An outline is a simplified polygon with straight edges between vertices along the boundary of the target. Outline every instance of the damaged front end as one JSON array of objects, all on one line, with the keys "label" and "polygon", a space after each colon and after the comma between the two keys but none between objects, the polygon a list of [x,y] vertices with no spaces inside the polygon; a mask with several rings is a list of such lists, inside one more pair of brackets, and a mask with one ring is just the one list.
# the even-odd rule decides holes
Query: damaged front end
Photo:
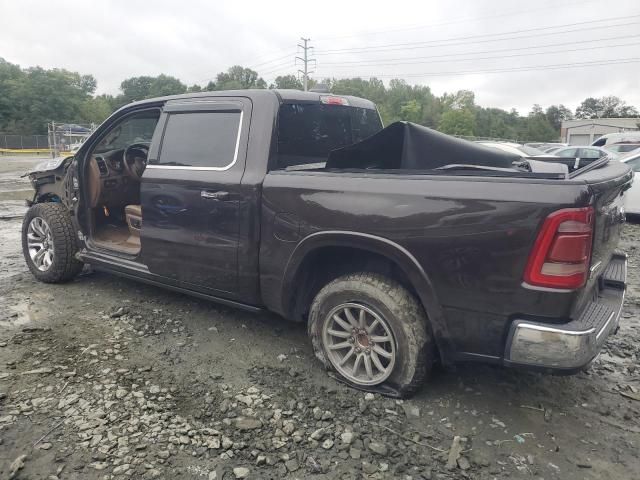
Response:
[{"label": "damaged front end", "polygon": [[32,169],[21,176],[24,177],[28,176],[31,184],[35,191],[33,199],[27,202],[27,206],[32,206],[33,204],[45,202],[58,202],[70,207],[73,202],[72,198],[73,194],[78,188],[78,181],[75,172],[75,164],[73,155],[66,157],[58,157],[41,162]]}]

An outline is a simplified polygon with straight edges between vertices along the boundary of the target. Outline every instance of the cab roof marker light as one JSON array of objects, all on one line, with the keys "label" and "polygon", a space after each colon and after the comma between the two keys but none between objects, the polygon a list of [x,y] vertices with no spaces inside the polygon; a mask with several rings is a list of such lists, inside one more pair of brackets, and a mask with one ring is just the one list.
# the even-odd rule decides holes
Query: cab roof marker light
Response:
[{"label": "cab roof marker light", "polygon": [[321,95],[320,100],[323,104],[349,106],[349,103],[347,99],[343,97],[331,95]]}]

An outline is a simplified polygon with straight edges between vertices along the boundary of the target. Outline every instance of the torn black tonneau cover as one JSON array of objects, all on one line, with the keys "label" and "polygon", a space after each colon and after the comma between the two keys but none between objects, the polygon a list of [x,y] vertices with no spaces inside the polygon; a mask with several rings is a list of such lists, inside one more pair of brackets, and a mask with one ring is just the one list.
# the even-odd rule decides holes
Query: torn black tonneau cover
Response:
[{"label": "torn black tonneau cover", "polygon": [[495,173],[536,172],[565,176],[567,170],[564,165],[550,163],[542,166],[542,162],[529,161],[519,156],[444,134],[420,125],[407,122],[395,122],[377,133],[358,143],[331,151],[324,169],[411,170],[417,171],[432,170],[491,170]]}]

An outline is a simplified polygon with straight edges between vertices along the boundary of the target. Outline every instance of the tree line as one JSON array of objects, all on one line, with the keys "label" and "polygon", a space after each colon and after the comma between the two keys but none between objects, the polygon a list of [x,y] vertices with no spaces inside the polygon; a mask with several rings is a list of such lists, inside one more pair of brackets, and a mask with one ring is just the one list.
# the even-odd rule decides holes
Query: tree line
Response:
[{"label": "tree line", "polygon": [[[100,123],[118,108],[133,101],[160,96],[205,91],[258,88],[302,89],[302,82],[294,75],[277,76],[270,85],[254,70],[240,66],[234,66],[219,74],[205,85],[187,85],[178,79],[167,75],[130,77],[122,81],[119,95],[95,95],[97,80],[91,75],[84,75],[62,69],[44,69],[40,67],[21,68],[0,58],[0,133],[43,134],[49,121],[81,123]],[[640,117],[638,110],[616,96],[585,99],[574,112],[563,105],[551,105],[545,108],[535,104],[529,113],[523,115],[514,109],[509,111],[476,105],[473,91],[463,90],[436,96],[427,85],[411,85],[401,79],[392,79],[387,86],[378,78],[363,79],[359,78],[340,79],[328,78],[321,81],[335,94],[363,97],[376,103],[385,125],[401,120],[417,123],[450,134],[468,136],[537,141],[553,141],[559,139],[561,121],[575,118],[582,119],[613,117]]]}]

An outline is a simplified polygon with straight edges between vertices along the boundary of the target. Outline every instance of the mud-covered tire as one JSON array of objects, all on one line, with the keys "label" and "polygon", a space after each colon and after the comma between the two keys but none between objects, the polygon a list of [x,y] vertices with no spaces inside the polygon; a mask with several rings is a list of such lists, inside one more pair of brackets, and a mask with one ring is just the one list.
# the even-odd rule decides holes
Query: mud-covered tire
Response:
[{"label": "mud-covered tire", "polygon": [[[32,206],[27,212],[23,220],[22,231],[22,242],[23,252],[28,268],[37,280],[47,283],[63,283],[72,279],[83,269],[83,264],[75,256],[78,251],[78,246],[69,212],[64,206],[58,203],[41,203]],[[37,217],[43,219],[50,229],[53,243],[53,259],[49,267],[44,271],[38,268],[30,256],[27,237],[29,226],[32,220]]]},{"label": "mud-covered tire", "polygon": [[[334,280],[322,288],[316,296],[310,308],[308,331],[316,357],[322,362],[327,369],[334,372],[349,384],[365,390],[387,392],[403,397],[412,394],[423,384],[431,370],[435,349],[426,314],[421,304],[409,291],[397,282],[381,275],[365,272],[345,275]],[[365,306],[385,321],[395,339],[395,360],[389,376],[378,385],[361,385],[346,377],[332,363],[323,334],[324,324],[329,321],[335,309],[346,304],[356,304]]]}]

